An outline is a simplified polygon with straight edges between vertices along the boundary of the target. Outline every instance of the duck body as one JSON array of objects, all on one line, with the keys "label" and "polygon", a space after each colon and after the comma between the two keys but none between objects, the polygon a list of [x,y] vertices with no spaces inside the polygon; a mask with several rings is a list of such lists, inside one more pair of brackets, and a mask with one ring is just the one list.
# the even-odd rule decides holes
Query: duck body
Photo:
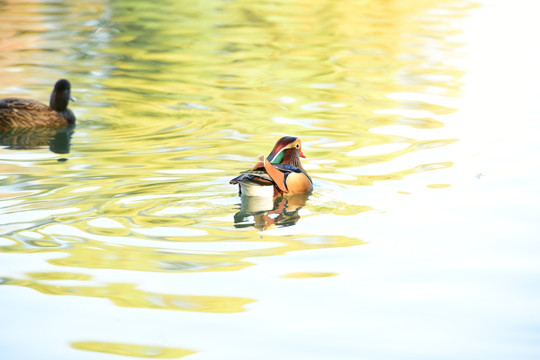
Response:
[{"label": "duck body", "polygon": [[25,128],[43,126],[51,126],[56,127],[74,124],[76,119],[73,113],[67,106],[71,97],[70,91],[71,87],[69,81],[62,79],[57,82],[51,94],[49,106],[34,100],[10,98],[0,100],[0,130],[4,131],[8,129],[21,127]]},{"label": "duck body", "polygon": [[288,195],[305,194],[311,192],[313,188],[312,180],[302,166],[300,161],[300,157],[305,157],[301,150],[301,143],[299,138],[289,136],[279,139],[271,152],[267,158],[263,155],[259,156],[258,161],[250,170],[242,172],[241,174],[230,181],[230,183],[239,185],[239,193],[243,196],[251,196],[274,197],[280,195]]}]

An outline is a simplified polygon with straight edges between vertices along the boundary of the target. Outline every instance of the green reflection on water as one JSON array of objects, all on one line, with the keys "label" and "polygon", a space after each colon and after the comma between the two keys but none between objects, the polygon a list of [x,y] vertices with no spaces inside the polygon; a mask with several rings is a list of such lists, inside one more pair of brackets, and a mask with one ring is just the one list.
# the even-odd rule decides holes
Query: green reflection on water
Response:
[{"label": "green reflection on water", "polygon": [[[453,159],[414,160],[385,172],[365,173],[364,168],[450,144],[456,139],[417,139],[406,135],[377,133],[378,128],[396,125],[428,131],[444,126],[444,117],[456,110],[449,106],[417,97],[421,93],[443,98],[459,97],[462,71],[448,63],[460,45],[450,37],[457,33],[451,21],[465,15],[471,5],[456,0],[392,2],[378,1],[234,1],[166,1],[155,3],[126,0],[91,4],[56,2],[2,2],[0,6],[3,52],[0,62],[0,76],[8,88],[0,89],[3,98],[19,92],[26,97],[46,99],[56,78],[70,78],[77,101],[72,107],[79,119],[64,163],[40,144],[31,144],[26,151],[3,150],[0,156],[2,170],[0,232],[14,244],[0,247],[3,253],[21,254],[40,253],[61,254],[46,261],[59,268],[99,269],[178,273],[241,270],[253,263],[248,258],[283,255],[289,252],[364,244],[355,226],[344,230],[348,235],[295,232],[293,225],[302,221],[301,217],[320,216],[331,226],[331,216],[347,216],[372,210],[372,205],[351,198],[376,182],[394,180],[450,167]],[[304,164],[317,184],[313,196],[302,204],[278,204],[279,212],[239,214],[240,202],[227,180],[250,165],[258,154],[268,153],[275,140],[284,134],[301,135],[307,157]],[[107,298],[120,306],[219,312],[239,312],[252,299],[228,299],[152,293],[137,289],[135,284],[107,284],[97,287],[51,286],[44,281],[59,279],[58,272],[32,273],[30,280],[9,277],[8,284],[30,287],[43,293]],[[365,155],[356,152],[371,146],[389,146],[403,144],[398,150]],[[264,230],[277,226],[292,226],[287,236],[261,234],[251,226]],[[182,242],[205,243],[220,249],[206,253],[195,248],[183,249]],[[222,249],[224,245],[244,242],[264,245],[258,248]],[[187,310],[176,301],[196,304]],[[329,199],[319,195],[330,192],[336,197]],[[428,11],[435,8],[444,10],[442,14]]]}]

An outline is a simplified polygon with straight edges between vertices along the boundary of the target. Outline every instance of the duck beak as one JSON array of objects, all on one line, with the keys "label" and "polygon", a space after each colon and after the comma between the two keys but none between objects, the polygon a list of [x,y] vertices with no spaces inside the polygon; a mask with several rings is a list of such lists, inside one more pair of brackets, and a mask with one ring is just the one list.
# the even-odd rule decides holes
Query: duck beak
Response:
[{"label": "duck beak", "polygon": [[302,153],[304,152],[300,151],[300,157],[305,158],[307,157]]},{"label": "duck beak", "polygon": [[70,100],[75,102],[77,100],[72,96],[70,96]]}]

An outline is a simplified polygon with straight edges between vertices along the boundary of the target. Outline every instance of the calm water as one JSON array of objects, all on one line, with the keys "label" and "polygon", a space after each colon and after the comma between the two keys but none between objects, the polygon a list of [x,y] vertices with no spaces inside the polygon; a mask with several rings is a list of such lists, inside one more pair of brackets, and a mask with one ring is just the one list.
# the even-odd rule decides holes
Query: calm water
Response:
[{"label": "calm water", "polygon": [[[540,297],[538,156],[540,72],[538,9],[534,2],[410,1],[173,1],[147,2],[130,0],[83,2],[0,0],[0,98],[18,96],[47,102],[55,80],[69,78],[76,102],[69,105],[79,119],[75,130],[2,133],[0,155],[0,358],[4,359],[282,359],[540,359]],[[279,201],[268,209],[241,202],[229,180],[264,153],[283,135],[300,136],[307,158],[302,162],[316,183],[312,196]]]}]

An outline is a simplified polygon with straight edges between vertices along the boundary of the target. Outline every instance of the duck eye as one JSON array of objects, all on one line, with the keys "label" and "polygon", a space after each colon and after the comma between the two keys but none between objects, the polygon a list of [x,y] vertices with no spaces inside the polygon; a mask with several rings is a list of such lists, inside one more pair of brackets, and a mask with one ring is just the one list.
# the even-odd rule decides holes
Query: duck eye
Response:
[{"label": "duck eye", "polygon": [[296,144],[296,148],[298,149],[299,148],[299,144]]}]

